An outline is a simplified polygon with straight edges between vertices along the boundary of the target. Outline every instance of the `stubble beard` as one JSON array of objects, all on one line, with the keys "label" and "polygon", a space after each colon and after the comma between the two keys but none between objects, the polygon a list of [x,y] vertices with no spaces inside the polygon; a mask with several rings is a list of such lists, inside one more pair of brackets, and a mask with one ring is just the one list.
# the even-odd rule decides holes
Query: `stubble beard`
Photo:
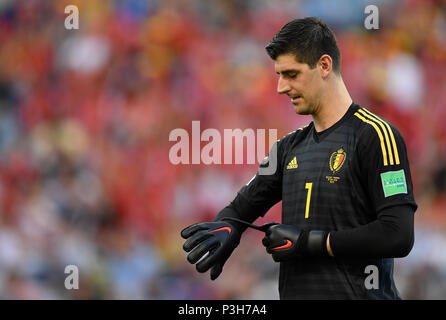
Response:
[{"label": "stubble beard", "polygon": [[294,105],[295,113],[299,115],[310,115],[311,113],[311,107],[309,105],[301,103],[302,104]]}]

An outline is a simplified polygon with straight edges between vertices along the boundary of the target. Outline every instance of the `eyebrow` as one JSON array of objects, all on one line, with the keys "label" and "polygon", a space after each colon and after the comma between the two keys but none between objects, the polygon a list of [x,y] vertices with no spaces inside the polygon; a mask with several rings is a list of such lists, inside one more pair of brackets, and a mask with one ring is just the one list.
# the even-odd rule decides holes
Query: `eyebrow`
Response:
[{"label": "eyebrow", "polygon": [[298,73],[296,74],[300,73],[300,71],[296,69],[287,69],[285,70],[284,70],[280,72],[276,71],[276,74],[283,74]]}]

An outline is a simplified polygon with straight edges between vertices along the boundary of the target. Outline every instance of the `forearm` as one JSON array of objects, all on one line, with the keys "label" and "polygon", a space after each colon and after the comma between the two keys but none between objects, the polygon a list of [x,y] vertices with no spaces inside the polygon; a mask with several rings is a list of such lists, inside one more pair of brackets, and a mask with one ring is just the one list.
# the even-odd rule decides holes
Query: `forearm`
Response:
[{"label": "forearm", "polygon": [[414,225],[413,218],[414,214],[411,206],[404,205],[402,206],[396,206],[385,209],[380,213],[377,220],[365,225],[355,228],[330,232],[327,242],[327,249],[328,253],[335,256],[362,257],[377,257],[381,258],[394,257],[403,257],[407,255],[412,248],[414,239],[413,229]]},{"label": "forearm", "polygon": [[[250,203],[244,196],[239,193],[231,203],[219,212],[214,221],[218,221],[224,218],[229,217],[239,219],[251,223],[255,221],[259,217],[264,215],[269,208],[269,206],[260,206],[262,205],[255,206]],[[234,225],[241,234],[246,230],[247,226],[242,224],[235,221],[229,222]]]}]

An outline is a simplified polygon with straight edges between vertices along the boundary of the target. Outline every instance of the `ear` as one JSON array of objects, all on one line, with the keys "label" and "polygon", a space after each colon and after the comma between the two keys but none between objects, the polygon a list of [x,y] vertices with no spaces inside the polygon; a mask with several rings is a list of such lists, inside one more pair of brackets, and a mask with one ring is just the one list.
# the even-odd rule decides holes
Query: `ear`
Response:
[{"label": "ear", "polygon": [[323,78],[325,79],[332,70],[332,58],[327,54],[325,54],[321,56],[318,62],[318,66],[322,77]]}]

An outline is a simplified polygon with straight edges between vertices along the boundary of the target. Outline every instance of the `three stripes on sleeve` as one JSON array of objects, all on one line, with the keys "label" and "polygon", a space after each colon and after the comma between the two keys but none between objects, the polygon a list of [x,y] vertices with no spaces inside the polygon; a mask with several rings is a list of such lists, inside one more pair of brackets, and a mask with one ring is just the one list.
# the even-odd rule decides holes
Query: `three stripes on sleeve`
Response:
[{"label": "three stripes on sleeve", "polygon": [[360,119],[364,122],[370,124],[374,128],[378,135],[380,142],[383,158],[383,162],[384,166],[393,165],[399,165],[400,161],[397,147],[394,135],[391,128],[388,123],[371,112],[364,108],[360,108],[354,115]]}]

